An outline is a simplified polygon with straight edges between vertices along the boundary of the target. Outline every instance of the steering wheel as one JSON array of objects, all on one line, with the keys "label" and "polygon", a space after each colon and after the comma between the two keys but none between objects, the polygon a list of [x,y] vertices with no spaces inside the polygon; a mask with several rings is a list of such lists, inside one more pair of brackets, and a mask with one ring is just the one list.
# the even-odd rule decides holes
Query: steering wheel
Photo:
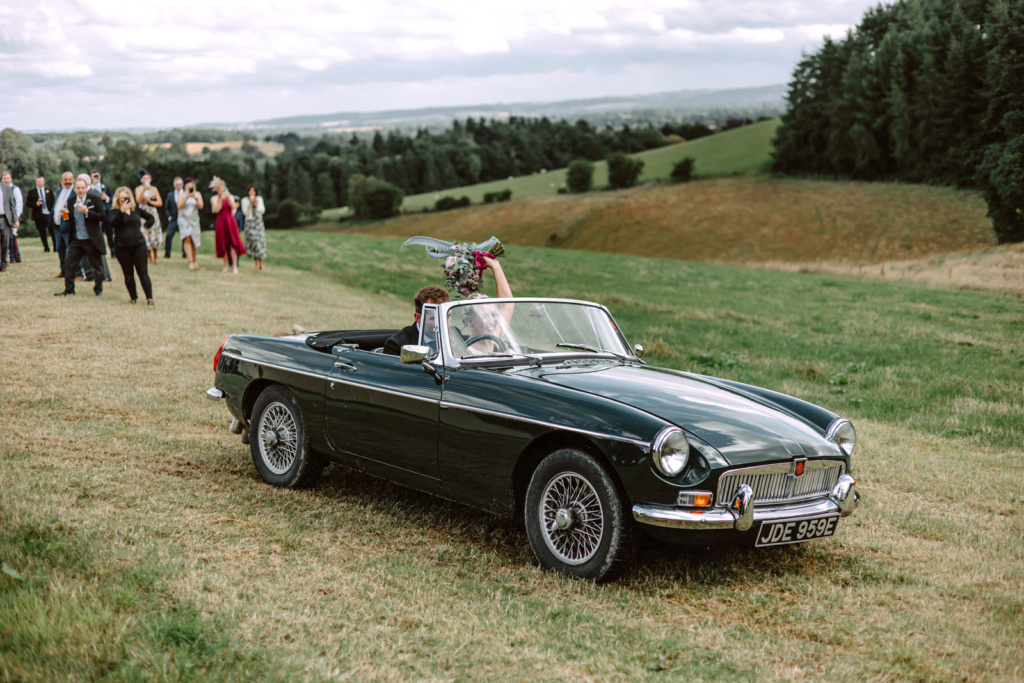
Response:
[{"label": "steering wheel", "polygon": [[496,335],[488,333],[484,333],[469,338],[464,341],[467,347],[471,346],[480,341],[489,340],[496,342],[499,346],[499,351],[507,351],[508,347],[507,343]]}]

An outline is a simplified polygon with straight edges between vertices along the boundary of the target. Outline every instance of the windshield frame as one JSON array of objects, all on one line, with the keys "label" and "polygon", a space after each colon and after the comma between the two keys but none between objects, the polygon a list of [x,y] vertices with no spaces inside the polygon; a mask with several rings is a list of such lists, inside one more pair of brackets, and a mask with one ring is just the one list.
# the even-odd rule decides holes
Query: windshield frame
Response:
[{"label": "windshield frame", "polygon": [[489,298],[483,299],[466,299],[446,302],[438,305],[438,325],[441,341],[441,353],[443,365],[450,369],[477,367],[518,365],[545,360],[561,360],[565,358],[580,358],[582,354],[566,349],[564,353],[549,353],[525,355],[513,355],[506,358],[492,355],[469,358],[461,358],[453,352],[450,344],[448,319],[451,312],[458,307],[469,305],[510,303],[515,304],[568,304],[600,309],[609,318],[623,346],[626,350],[626,355],[620,355],[609,351],[598,354],[585,354],[588,358],[610,358],[641,362],[635,354],[614,318],[606,306],[594,302],[570,299],[529,297],[497,298]]}]

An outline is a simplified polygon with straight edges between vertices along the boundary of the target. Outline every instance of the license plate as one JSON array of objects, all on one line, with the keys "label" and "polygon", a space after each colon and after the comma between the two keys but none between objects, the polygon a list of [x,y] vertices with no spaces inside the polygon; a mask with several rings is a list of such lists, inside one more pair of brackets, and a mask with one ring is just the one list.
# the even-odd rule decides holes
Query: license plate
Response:
[{"label": "license plate", "polygon": [[833,536],[838,525],[839,515],[829,516],[809,519],[789,520],[762,523],[755,543],[755,547],[762,547],[798,543]]}]

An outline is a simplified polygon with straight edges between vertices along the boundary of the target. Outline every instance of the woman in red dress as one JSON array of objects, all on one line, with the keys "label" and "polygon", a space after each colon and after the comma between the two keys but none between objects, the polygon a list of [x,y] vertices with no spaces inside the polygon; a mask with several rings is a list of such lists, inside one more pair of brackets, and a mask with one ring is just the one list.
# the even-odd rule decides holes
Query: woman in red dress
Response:
[{"label": "woman in red dress", "polygon": [[215,176],[210,185],[213,195],[211,199],[211,206],[213,213],[217,216],[215,226],[215,242],[216,256],[223,259],[224,265],[223,272],[230,271],[234,274],[238,274],[238,257],[246,253],[234,215],[239,205],[237,199],[228,192],[225,181]]}]

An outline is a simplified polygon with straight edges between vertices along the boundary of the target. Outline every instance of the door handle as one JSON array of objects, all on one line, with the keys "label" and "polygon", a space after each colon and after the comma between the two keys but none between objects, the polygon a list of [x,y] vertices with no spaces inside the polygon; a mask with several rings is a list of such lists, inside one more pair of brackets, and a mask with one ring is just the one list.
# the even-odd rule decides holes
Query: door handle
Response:
[{"label": "door handle", "polygon": [[339,370],[343,372],[353,371],[357,371],[357,366],[353,363],[346,361],[336,361],[334,364],[334,368]]}]

